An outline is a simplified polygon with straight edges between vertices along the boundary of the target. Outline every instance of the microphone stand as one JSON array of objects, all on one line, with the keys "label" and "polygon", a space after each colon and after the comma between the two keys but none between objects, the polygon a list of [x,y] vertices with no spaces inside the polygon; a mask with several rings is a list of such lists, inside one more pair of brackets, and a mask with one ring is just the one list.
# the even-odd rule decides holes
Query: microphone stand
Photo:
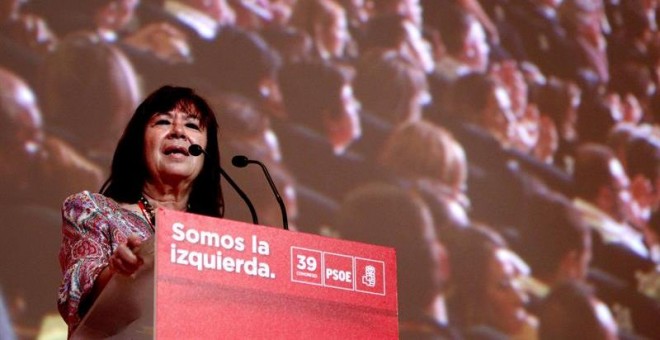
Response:
[{"label": "microphone stand", "polygon": [[237,167],[244,167],[251,163],[257,164],[260,166],[266,177],[273,193],[277,201],[281,211],[283,223],[283,227],[285,230],[289,230],[288,223],[288,219],[285,205],[282,198],[279,193],[266,167],[262,162],[255,160],[248,159],[246,156],[238,155],[232,158],[232,164]]},{"label": "microphone stand", "polygon": [[[241,197],[248,207],[252,218],[253,224],[258,225],[258,220],[256,212],[254,207],[252,203],[248,197],[224,170],[220,165],[218,168],[221,175],[221,178],[224,177],[230,185],[238,194]],[[198,156],[202,154],[209,156],[206,152],[199,144],[193,144],[189,146],[188,152],[193,156]]]},{"label": "microphone stand", "polygon": [[258,225],[258,220],[256,212],[254,207],[250,200],[247,196],[238,186],[224,170],[222,167],[219,167],[219,171],[222,177],[224,177],[230,185],[238,194],[245,202],[249,209],[252,218],[253,224]]},{"label": "microphone stand", "polygon": [[288,225],[288,219],[286,209],[283,200],[278,192],[274,183],[267,169],[263,163],[256,161],[251,160],[249,163],[254,163],[259,165],[262,169],[276,198],[281,211],[283,223],[283,227],[285,230],[289,230]]}]

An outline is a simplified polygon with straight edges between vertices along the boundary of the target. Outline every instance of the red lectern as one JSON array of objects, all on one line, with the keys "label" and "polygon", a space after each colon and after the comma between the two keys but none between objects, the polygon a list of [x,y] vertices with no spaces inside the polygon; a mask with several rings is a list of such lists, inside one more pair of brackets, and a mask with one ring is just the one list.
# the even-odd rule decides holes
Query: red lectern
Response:
[{"label": "red lectern", "polygon": [[[195,339],[202,338],[223,339],[270,338],[295,339],[398,338],[396,263],[394,249],[259,226],[239,222],[158,209],[155,255],[155,271],[149,269],[149,264],[133,278],[116,278],[106,288],[74,335],[131,338],[154,337],[161,339]],[[155,299],[144,286],[148,286],[155,287]],[[123,298],[124,302],[128,307],[117,305]]]}]

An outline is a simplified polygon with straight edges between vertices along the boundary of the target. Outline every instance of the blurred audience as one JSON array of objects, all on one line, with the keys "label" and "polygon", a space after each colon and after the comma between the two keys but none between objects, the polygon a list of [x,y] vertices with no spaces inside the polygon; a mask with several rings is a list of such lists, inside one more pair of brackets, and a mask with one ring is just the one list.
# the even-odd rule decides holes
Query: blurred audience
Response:
[{"label": "blurred audience", "polygon": [[[288,66],[282,70],[279,77],[284,105],[289,117],[286,121],[277,121],[274,128],[280,138],[284,163],[288,164],[295,177],[303,184],[321,192],[326,192],[332,199],[341,200],[346,192],[365,180],[373,178],[372,168],[363,157],[346,149],[362,134],[358,106],[349,76],[338,66],[327,62],[307,62]],[[330,189],[326,184],[330,182],[334,183]],[[318,160],[310,163],[310,159]]]},{"label": "blurred audience", "polygon": [[537,320],[525,310],[525,305],[527,298],[520,286],[520,273],[504,240],[498,235],[487,228],[474,226],[463,230],[449,246],[450,272],[452,294],[449,298],[449,311],[450,323],[465,331],[481,326],[486,326],[513,339],[536,339]]},{"label": "blurred audience", "polygon": [[342,59],[347,56],[347,47],[350,43],[351,37],[348,30],[348,22],[346,12],[337,2],[330,0],[303,0],[295,2],[289,23],[292,26],[304,32],[311,37],[314,44],[314,50],[317,58],[324,60]]},{"label": "blurred audience", "polygon": [[39,95],[42,100],[46,127],[51,132],[72,144],[81,146],[86,156],[107,168],[110,164],[115,144],[130,116],[132,108],[137,105],[140,93],[137,77],[132,65],[122,52],[111,45],[99,40],[94,36],[81,33],[68,36],[58,45],[57,49],[46,58],[40,77]]},{"label": "blurred audience", "polygon": [[402,125],[393,132],[383,148],[379,160],[380,164],[398,178],[410,181],[426,180],[437,183],[435,191],[441,191],[450,198],[466,207],[470,204],[464,193],[467,188],[467,162],[464,150],[448,131],[443,128],[422,120]]},{"label": "blurred audience", "polygon": [[27,204],[36,204],[56,208],[71,191],[78,189],[97,190],[102,183],[103,175],[101,168],[84,157],[70,144],[46,132],[42,116],[34,93],[24,81],[9,71],[0,68],[0,112],[3,146],[0,150],[1,158],[6,160],[0,167],[0,186],[4,192],[2,203],[14,205]]},{"label": "blurred audience", "polygon": [[[123,123],[142,95],[166,83],[204,89],[217,113],[225,165],[237,153],[266,162],[287,205],[292,229],[400,247],[399,261],[425,260],[400,267],[401,337],[487,337],[536,338],[534,312],[540,316],[539,338],[555,338],[570,334],[598,338],[617,334],[653,338],[660,334],[660,243],[658,239],[660,118],[660,37],[657,1],[511,0],[101,0],[88,1],[0,0],[0,128],[4,145],[1,149],[2,219],[23,227],[4,230],[8,250],[21,243],[15,240],[53,237],[43,231],[66,195],[86,189],[97,190]],[[8,253],[2,265],[17,275],[1,281],[16,336],[35,336],[40,318],[49,310],[46,285],[56,286],[50,273],[33,285],[24,260]],[[280,211],[256,166],[231,172],[256,203],[262,225],[280,226]],[[228,192],[228,217],[250,222],[245,206]],[[596,321],[612,315],[617,327],[601,327]],[[419,223],[395,223],[405,216]],[[390,184],[363,186],[376,180]],[[31,260],[47,263],[36,255]],[[594,285],[593,292],[581,286]]]},{"label": "blurred audience", "polygon": [[612,314],[606,305],[597,299],[592,291],[583,284],[568,281],[557,286],[544,301],[540,314],[539,339],[594,339],[611,340],[619,338],[617,326]]},{"label": "blurred audience", "polygon": [[392,185],[375,183],[358,188],[350,192],[342,204],[337,218],[336,227],[340,236],[345,239],[366,242],[393,247],[397,252],[397,285],[399,305],[400,338],[405,339],[435,338],[450,339],[457,339],[459,335],[448,323],[444,299],[447,292],[447,259],[442,245],[436,235],[430,210],[421,198],[413,193]]}]

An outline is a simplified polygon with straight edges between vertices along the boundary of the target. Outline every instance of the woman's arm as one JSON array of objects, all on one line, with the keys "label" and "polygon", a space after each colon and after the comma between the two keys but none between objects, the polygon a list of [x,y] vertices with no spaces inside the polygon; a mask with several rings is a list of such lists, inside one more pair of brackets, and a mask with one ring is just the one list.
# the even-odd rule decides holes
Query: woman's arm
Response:
[{"label": "woman's arm", "polygon": [[[124,239],[123,234],[113,232],[110,227],[112,221],[104,210],[98,206],[95,200],[89,192],[84,192],[70,196],[65,200],[62,210],[62,231],[63,237],[60,253],[60,263],[64,278],[59,290],[58,305],[60,313],[71,329],[78,324],[115,273],[126,275],[131,275],[142,265],[143,260],[135,255],[141,243],[137,236],[132,236]],[[113,252],[113,242],[116,246]]]}]

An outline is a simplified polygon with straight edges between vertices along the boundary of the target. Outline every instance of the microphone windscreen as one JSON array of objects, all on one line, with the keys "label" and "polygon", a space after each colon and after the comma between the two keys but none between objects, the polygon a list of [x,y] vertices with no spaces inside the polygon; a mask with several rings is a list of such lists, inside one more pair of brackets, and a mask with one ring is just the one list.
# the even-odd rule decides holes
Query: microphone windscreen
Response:
[{"label": "microphone windscreen", "polygon": [[247,166],[249,161],[247,157],[242,155],[237,155],[232,158],[232,164],[236,167],[242,168]]},{"label": "microphone windscreen", "polygon": [[202,147],[200,145],[196,144],[193,144],[189,146],[188,151],[192,156],[198,156],[205,152],[204,151]]}]

